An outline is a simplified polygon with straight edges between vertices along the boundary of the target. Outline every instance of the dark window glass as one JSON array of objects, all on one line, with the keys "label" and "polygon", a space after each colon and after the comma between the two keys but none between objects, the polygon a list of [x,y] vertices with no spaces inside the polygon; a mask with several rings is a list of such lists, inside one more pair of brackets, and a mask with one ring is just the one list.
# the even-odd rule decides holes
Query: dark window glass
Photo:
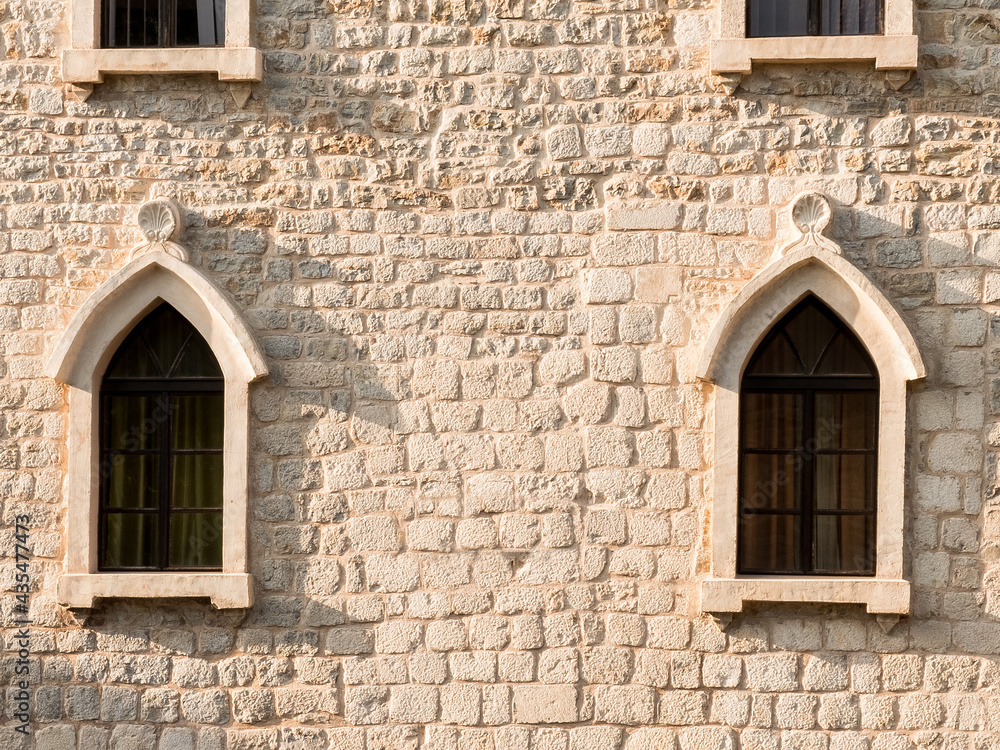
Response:
[{"label": "dark window glass", "polygon": [[195,328],[172,307],[164,303],[148,315],[124,340],[108,366],[101,389],[100,533],[102,570],[219,569],[222,563],[223,428],[224,424],[223,374],[206,341]]},{"label": "dark window glass", "polygon": [[101,44],[105,48],[224,46],[225,10],[225,0],[102,0]]},{"label": "dark window glass", "polygon": [[748,0],[747,13],[748,37],[823,36],[852,35],[876,35],[882,33],[883,0]]},{"label": "dark window glass", "polygon": [[751,574],[874,575],[878,376],[870,356],[850,329],[816,297],[808,297],[791,310],[768,332],[749,362],[742,379],[740,405],[739,514],[738,559],[740,573]]}]

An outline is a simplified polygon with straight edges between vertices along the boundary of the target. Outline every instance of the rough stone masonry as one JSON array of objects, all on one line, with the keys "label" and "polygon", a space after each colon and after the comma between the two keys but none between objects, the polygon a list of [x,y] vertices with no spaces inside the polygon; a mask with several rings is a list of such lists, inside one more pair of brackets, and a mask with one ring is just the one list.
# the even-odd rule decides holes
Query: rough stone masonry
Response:
[{"label": "rough stone masonry", "polygon": [[[14,518],[28,515],[32,531],[31,736],[16,733],[11,700],[2,703],[1,750],[994,750],[1000,746],[1000,534],[997,463],[1000,438],[1000,18],[991,3],[919,3],[920,71],[897,92],[871,64],[761,65],[729,96],[707,69],[714,5],[703,0],[258,0],[254,15],[266,73],[242,109],[215,75],[109,76],[84,103],[70,95],[59,74],[72,0],[0,0],[0,476],[3,590],[13,590]],[[830,235],[899,309],[914,333],[930,374],[910,389],[905,544],[913,607],[888,635],[860,606],[764,605],[750,607],[724,631],[698,610],[698,584],[709,569],[713,389],[692,375],[707,333],[727,303],[774,251],[788,201],[804,188],[824,191],[836,206]],[[140,237],[133,217],[140,202],[165,195],[181,205],[192,262],[232,295],[267,351],[273,375],[251,389],[250,564],[257,600],[242,622],[195,600],[108,600],[87,614],[59,607],[55,587],[75,531],[65,526],[66,400],[62,387],[39,374],[59,332]],[[0,598],[4,687],[15,689],[16,600]]]}]

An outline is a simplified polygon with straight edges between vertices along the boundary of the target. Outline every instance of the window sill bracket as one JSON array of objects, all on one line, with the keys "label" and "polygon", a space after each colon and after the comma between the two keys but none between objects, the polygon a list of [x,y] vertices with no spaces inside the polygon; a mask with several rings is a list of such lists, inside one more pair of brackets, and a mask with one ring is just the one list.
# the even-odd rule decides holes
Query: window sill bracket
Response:
[{"label": "window sill bracket", "polygon": [[874,61],[876,70],[885,71],[916,70],[918,57],[918,36],[910,34],[888,35],[831,36],[756,38],[721,38],[711,42],[711,72],[718,75],[751,73],[753,63],[851,62]]},{"label": "window sill bracket", "polygon": [[214,607],[225,610],[249,608],[253,603],[253,580],[250,574],[211,572],[167,572],[163,573],[111,573],[67,574],[60,577],[58,587],[59,602],[68,608],[90,609],[101,599],[208,598]]},{"label": "window sill bracket", "polygon": [[908,614],[910,607],[910,583],[902,579],[834,577],[747,577],[734,578],[709,578],[701,583],[701,612],[723,615],[740,613],[747,602],[825,603],[865,604],[869,614],[899,616]]},{"label": "window sill bracket", "polygon": [[106,74],[164,74],[217,73],[221,81],[232,82],[256,82],[262,79],[262,57],[260,51],[253,47],[198,47],[192,48],[94,49],[68,49],[63,52],[62,65],[63,81],[80,86],[102,82]]}]

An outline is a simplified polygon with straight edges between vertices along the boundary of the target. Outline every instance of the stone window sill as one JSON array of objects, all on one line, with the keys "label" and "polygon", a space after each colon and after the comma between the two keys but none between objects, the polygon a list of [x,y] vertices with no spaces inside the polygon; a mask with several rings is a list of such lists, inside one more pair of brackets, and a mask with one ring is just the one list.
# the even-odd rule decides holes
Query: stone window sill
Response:
[{"label": "stone window sill", "polygon": [[204,47],[200,48],[89,49],[69,49],[64,51],[62,61],[63,79],[67,82],[77,84],[92,84],[102,82],[105,74],[217,73],[221,81],[244,82],[260,81],[262,76],[262,55],[255,47]]},{"label": "stone window sill", "polygon": [[837,603],[864,604],[870,614],[905,616],[910,610],[910,583],[905,580],[876,578],[822,577],[747,577],[734,578],[709,578],[701,584],[701,611],[714,614],[734,614],[742,611],[746,602]]},{"label": "stone window sill", "polygon": [[194,573],[114,573],[66,574],[59,578],[58,593],[60,603],[67,607],[89,609],[100,599],[114,599],[208,598],[217,609],[247,609],[253,604],[253,581],[249,574],[198,572]]},{"label": "stone window sill", "polygon": [[714,74],[750,74],[754,62],[778,63],[874,61],[876,70],[913,70],[917,68],[918,50],[918,36],[905,34],[901,35],[754,38],[724,38],[715,40],[711,47],[711,69]]}]

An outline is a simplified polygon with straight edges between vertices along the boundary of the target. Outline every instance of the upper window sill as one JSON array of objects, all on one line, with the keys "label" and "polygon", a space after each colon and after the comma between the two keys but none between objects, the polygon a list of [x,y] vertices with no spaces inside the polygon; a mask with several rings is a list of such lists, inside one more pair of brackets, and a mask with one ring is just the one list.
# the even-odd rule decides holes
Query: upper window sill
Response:
[{"label": "upper window sill", "polygon": [[194,47],[190,48],[163,48],[69,49],[64,51],[62,62],[63,78],[67,83],[90,84],[103,82],[104,74],[217,73],[221,81],[249,82],[262,80],[262,55],[255,47]]},{"label": "upper window sill", "polygon": [[709,613],[737,613],[742,611],[746,602],[831,603],[865,604],[870,614],[907,615],[910,608],[910,583],[906,580],[871,577],[860,578],[844,577],[787,577],[777,576],[759,577],[748,576],[736,578],[710,578],[701,583],[701,611]]},{"label": "upper window sill", "polygon": [[250,574],[240,573],[206,572],[149,573],[124,573],[65,574],[60,577],[58,587],[59,603],[72,608],[92,608],[98,600],[116,598],[125,599],[208,598],[217,609],[247,609],[253,604],[253,582]]},{"label": "upper window sill", "polygon": [[726,38],[714,40],[711,47],[711,69],[714,74],[735,73],[750,74],[753,62],[781,63],[874,61],[876,70],[913,70],[917,68],[918,50],[918,37],[914,35],[777,37],[759,38]]}]

